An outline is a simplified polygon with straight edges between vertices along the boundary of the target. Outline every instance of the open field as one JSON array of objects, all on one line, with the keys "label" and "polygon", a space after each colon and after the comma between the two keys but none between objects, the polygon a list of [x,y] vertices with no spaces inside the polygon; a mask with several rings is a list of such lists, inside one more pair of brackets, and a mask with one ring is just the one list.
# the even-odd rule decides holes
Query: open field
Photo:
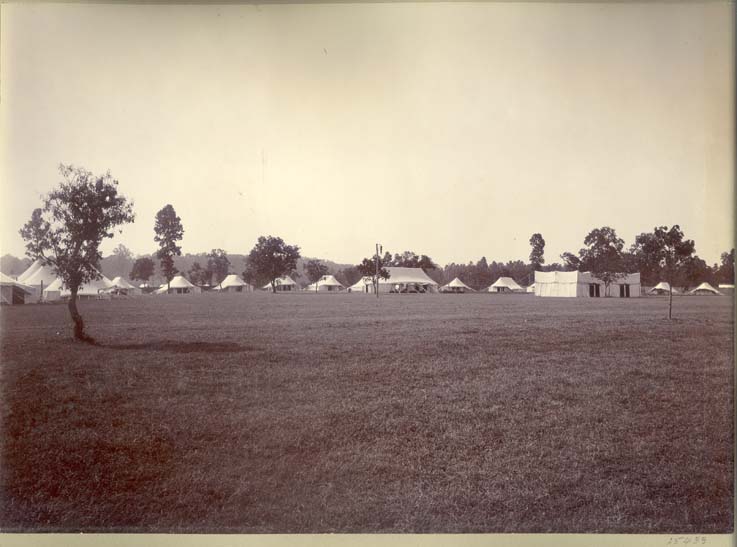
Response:
[{"label": "open field", "polygon": [[663,298],[575,300],[542,299],[527,295],[385,295],[379,301],[368,295],[261,294],[146,297],[137,300],[81,302],[81,310],[99,347],[71,343],[65,305],[2,308],[2,440],[0,522],[4,530],[279,532],[727,532],[733,529],[733,318],[731,297],[687,297],[674,299],[675,321],[666,321],[667,303]]}]

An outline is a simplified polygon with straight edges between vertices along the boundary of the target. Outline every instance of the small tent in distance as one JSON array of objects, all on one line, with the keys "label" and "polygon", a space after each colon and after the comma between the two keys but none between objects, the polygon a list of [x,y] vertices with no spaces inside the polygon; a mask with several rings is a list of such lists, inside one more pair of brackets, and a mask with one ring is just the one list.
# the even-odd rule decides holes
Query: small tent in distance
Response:
[{"label": "small tent in distance", "polygon": [[[649,290],[648,289],[648,294],[665,295],[670,293],[671,288],[668,282],[661,281],[655,286]],[[674,288],[672,292],[675,295],[681,293]]]},{"label": "small tent in distance", "polygon": [[370,276],[365,276],[360,279],[354,284],[347,288],[347,292],[352,293],[366,293],[373,292],[372,279]]},{"label": "small tent in distance", "polygon": [[703,282],[697,287],[689,292],[689,294],[694,295],[721,295],[721,293],[707,282]]},{"label": "small tent in distance", "polygon": [[513,278],[509,277],[500,277],[488,288],[488,292],[504,293],[511,292],[523,292],[525,291]]},{"label": "small tent in distance", "polygon": [[201,288],[194,285],[184,277],[181,275],[177,275],[170,281],[168,285],[165,282],[154,294],[175,294],[179,295],[188,294],[201,294]]},{"label": "small tent in distance", "polygon": [[332,275],[323,275],[318,281],[307,286],[304,290],[314,292],[336,292],[345,290],[345,287]]},{"label": "small tent in distance", "polygon": [[[297,284],[291,277],[287,276],[283,276],[275,280],[275,288],[277,292],[290,292],[298,290]],[[269,291],[272,290],[272,283],[268,283],[262,287],[261,290]]]},{"label": "small tent in distance", "polygon": [[120,276],[116,276],[112,281],[112,287],[109,291],[113,294],[124,296],[139,296],[142,290],[135,286]]},{"label": "small tent in distance", "polygon": [[461,294],[468,292],[476,292],[475,290],[468,286],[462,281],[457,277],[450,282],[440,287],[440,291],[444,293],[448,293]]},{"label": "small tent in distance", "polygon": [[211,289],[216,292],[229,293],[243,293],[252,291],[252,286],[244,281],[236,274],[228,274],[221,283]]}]

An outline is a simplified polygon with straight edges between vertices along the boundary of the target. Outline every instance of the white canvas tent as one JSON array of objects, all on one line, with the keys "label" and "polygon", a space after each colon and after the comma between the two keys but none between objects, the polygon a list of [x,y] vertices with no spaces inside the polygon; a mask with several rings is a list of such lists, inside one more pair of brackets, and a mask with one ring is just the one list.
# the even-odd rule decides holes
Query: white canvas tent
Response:
[{"label": "white canvas tent", "polygon": [[332,275],[325,275],[316,282],[309,285],[304,289],[305,291],[320,292],[336,292],[345,290],[345,287]]},{"label": "white canvas tent", "polygon": [[165,282],[156,292],[156,294],[175,294],[179,295],[184,294],[201,294],[201,289],[193,284],[181,275],[177,275],[172,279],[168,285]]},{"label": "white canvas tent", "polygon": [[[386,267],[389,274],[389,279],[379,279],[378,285],[379,292],[398,293],[413,293],[438,292],[439,285],[428,276],[422,268],[400,267]],[[369,285],[369,291],[373,293],[373,285]]]},{"label": "white canvas tent", "polygon": [[456,293],[475,292],[475,290],[471,288],[464,283],[457,277],[450,282],[440,288],[440,291],[446,293]]},{"label": "white canvas tent", "polygon": [[371,277],[365,276],[360,279],[354,284],[347,288],[348,293],[366,293],[373,292],[373,288],[372,284]]},{"label": "white canvas tent", "polygon": [[596,278],[589,272],[547,272],[535,271],[535,295],[545,297],[602,297],[606,296],[617,297],[639,297],[641,292],[640,273],[624,274],[609,286],[608,295],[604,282]]},{"label": "white canvas tent", "polygon": [[689,292],[689,294],[694,294],[703,295],[708,294],[721,295],[721,293],[707,282],[704,282],[697,287]]},{"label": "white canvas tent", "polygon": [[44,265],[40,259],[36,259],[24,272],[17,277],[17,281],[23,283],[40,268]]},{"label": "white canvas tent", "polygon": [[57,277],[48,287],[44,289],[43,294],[43,301],[56,301],[61,299],[62,283],[61,279]]},{"label": "white canvas tent", "polygon": [[26,303],[26,299],[29,299],[33,297],[34,292],[33,288],[22,283],[1,272],[0,273],[0,303],[9,305]]},{"label": "white canvas tent", "polygon": [[[388,279],[379,279],[378,287],[380,293],[411,293],[438,292],[439,285],[428,276],[422,268],[398,267],[387,267],[386,269],[390,276]],[[350,287],[348,292],[374,293],[374,287],[370,276],[366,276]]]},{"label": "white canvas tent", "polygon": [[[284,276],[275,280],[276,291],[283,292],[296,291],[298,288],[297,284],[290,276]],[[271,283],[268,283],[262,287],[261,290],[272,290],[272,286]]]},{"label": "white canvas tent", "polygon": [[[26,301],[36,301],[40,300],[46,288],[54,282],[57,277],[52,268],[43,264],[39,264],[36,268],[25,277],[22,283],[32,288],[34,292],[31,298]],[[32,265],[27,272],[34,266]]]},{"label": "white canvas tent", "polygon": [[513,278],[509,277],[500,277],[488,288],[488,292],[510,292],[525,291]]},{"label": "white canvas tent", "polygon": [[116,276],[112,281],[111,292],[129,296],[137,296],[141,294],[141,290],[120,276]]},{"label": "white canvas tent", "polygon": [[212,288],[213,291],[222,292],[237,292],[239,293],[248,292],[252,291],[252,287],[241,279],[237,274],[229,274],[221,283]]},{"label": "white canvas tent", "polygon": [[[648,290],[648,294],[656,294],[660,295],[669,294],[671,289],[670,284],[667,282],[661,281],[655,286]],[[675,294],[679,294],[679,290],[678,292],[674,287],[672,293]]]},{"label": "white canvas tent", "polygon": [[[90,299],[109,298],[109,292],[113,287],[112,282],[106,277],[103,274],[99,279],[93,280],[85,284],[78,289],[77,299]],[[71,294],[70,290],[64,286],[60,278],[57,278],[43,290],[43,299],[46,301],[55,301],[64,298],[69,298]]]}]

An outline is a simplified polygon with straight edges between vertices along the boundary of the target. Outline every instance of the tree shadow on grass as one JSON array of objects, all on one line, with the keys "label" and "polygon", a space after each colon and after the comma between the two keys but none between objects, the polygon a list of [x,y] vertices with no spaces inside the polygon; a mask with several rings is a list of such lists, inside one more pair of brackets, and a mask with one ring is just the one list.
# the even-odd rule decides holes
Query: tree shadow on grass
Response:
[{"label": "tree shadow on grass", "polygon": [[255,348],[248,346],[242,346],[236,343],[226,342],[200,342],[164,341],[159,340],[140,343],[122,344],[97,344],[101,347],[117,350],[134,350],[161,351],[175,353],[234,353],[248,351],[253,351]]}]

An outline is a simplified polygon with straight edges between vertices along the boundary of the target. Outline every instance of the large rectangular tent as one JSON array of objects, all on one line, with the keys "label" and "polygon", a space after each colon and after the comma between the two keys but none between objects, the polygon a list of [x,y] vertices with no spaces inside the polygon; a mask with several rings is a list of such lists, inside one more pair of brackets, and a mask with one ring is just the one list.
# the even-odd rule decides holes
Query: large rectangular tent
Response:
[{"label": "large rectangular tent", "polygon": [[611,283],[607,289],[605,284],[602,280],[595,277],[589,272],[580,272],[576,271],[568,272],[547,272],[535,271],[535,296],[550,297],[639,297],[641,292],[640,273],[622,274],[616,281]]},{"label": "large rectangular tent", "polygon": [[[379,279],[378,286],[379,293],[413,293],[438,292],[439,285],[427,275],[422,268],[400,267],[386,267],[389,274],[389,279]],[[357,292],[374,293],[374,288],[371,276],[366,276],[349,288],[349,292]]]}]

